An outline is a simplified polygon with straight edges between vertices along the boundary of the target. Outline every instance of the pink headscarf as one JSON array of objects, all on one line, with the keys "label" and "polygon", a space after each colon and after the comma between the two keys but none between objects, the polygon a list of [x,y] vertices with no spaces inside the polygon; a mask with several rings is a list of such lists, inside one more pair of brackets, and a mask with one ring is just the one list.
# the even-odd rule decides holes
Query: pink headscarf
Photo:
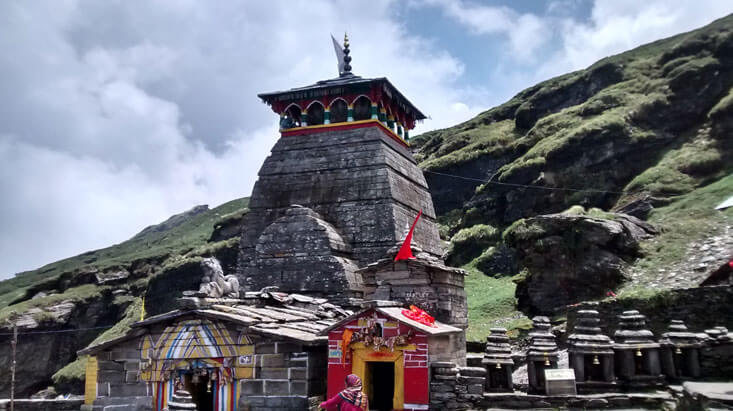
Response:
[{"label": "pink headscarf", "polygon": [[346,377],[345,384],[346,382],[346,388],[338,394],[344,399],[344,400],[366,411],[368,410],[368,399],[362,391],[362,381],[356,374],[351,374]]}]

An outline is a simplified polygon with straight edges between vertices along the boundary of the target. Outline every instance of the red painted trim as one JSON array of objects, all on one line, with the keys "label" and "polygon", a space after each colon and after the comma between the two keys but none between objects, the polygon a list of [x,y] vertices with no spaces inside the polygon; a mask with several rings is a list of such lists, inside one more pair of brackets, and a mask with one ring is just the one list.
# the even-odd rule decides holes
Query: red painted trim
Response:
[{"label": "red painted trim", "polygon": [[394,140],[406,147],[410,147],[407,143],[388,128],[377,120],[365,120],[364,122],[352,123],[339,123],[324,125],[301,127],[289,130],[281,131],[281,136],[286,137],[302,135],[306,135],[324,132],[330,132],[334,131],[349,130],[368,127],[376,127],[378,128]]}]

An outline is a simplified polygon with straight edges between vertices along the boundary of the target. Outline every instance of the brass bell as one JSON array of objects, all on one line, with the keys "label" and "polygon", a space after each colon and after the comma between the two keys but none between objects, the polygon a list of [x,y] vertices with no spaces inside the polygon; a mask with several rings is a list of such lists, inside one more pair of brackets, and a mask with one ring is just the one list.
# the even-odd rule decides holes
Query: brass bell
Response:
[{"label": "brass bell", "polygon": [[211,380],[207,381],[207,392],[210,393],[211,391]]},{"label": "brass bell", "polygon": [[546,366],[550,366],[551,364],[549,358],[550,357],[545,356],[545,358],[544,365]]},{"label": "brass bell", "polygon": [[637,348],[635,356],[636,355],[638,357],[642,357],[643,354],[642,353],[640,349],[641,348]]},{"label": "brass bell", "polygon": [[500,369],[502,368],[500,363],[497,363],[496,365],[496,369]]},{"label": "brass bell", "polygon": [[599,365],[600,363],[599,359],[597,355],[594,355],[592,363],[595,365]]},{"label": "brass bell", "polygon": [[674,353],[678,355],[682,354],[682,349],[681,351],[680,347],[676,347],[674,352],[676,352]]}]

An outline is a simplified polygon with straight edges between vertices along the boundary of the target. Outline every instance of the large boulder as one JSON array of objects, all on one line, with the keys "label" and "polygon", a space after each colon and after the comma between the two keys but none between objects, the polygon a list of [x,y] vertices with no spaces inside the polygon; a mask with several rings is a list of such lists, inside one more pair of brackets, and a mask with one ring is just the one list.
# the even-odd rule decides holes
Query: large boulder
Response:
[{"label": "large boulder", "polygon": [[519,308],[530,313],[551,313],[554,308],[589,299],[601,298],[609,291],[616,289],[624,280],[624,269],[627,263],[638,256],[640,240],[657,233],[653,226],[629,215],[604,212],[601,217],[578,214],[559,214],[543,215],[518,221],[505,232],[505,241],[515,248],[525,275],[518,279],[516,292]]}]

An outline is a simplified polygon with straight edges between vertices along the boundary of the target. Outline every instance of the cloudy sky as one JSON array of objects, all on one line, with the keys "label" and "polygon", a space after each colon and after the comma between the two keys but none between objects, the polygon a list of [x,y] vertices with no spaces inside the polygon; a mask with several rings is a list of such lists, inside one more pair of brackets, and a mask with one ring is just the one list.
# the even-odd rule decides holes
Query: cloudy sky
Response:
[{"label": "cloudy sky", "polygon": [[702,26],[733,11],[730,0],[488,1],[451,0],[363,1],[276,0],[264,1],[144,1],[4,0],[0,6],[0,279],[71,255],[121,242],[145,227],[198,204],[214,205],[250,194],[258,168],[277,138],[277,116],[256,98],[257,93],[300,86],[338,75],[329,34],[350,34],[355,75],[386,76],[431,119],[419,126],[417,133],[453,125],[506,100],[520,90],[546,78],[588,66],[598,59],[662,37]]}]

